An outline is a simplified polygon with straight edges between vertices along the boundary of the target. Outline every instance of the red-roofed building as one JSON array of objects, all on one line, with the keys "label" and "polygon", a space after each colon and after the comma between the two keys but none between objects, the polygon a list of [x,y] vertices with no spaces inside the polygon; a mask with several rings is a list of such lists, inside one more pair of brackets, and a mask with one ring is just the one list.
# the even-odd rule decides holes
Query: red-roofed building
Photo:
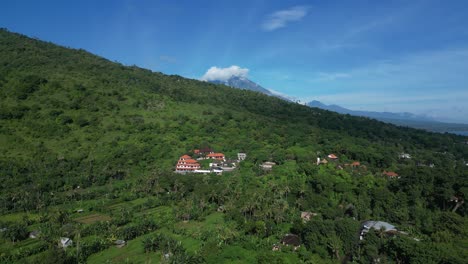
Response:
[{"label": "red-roofed building", "polygon": [[399,176],[398,174],[392,171],[384,171],[383,174],[384,175],[390,178],[398,178]]},{"label": "red-roofed building", "polygon": [[199,163],[195,160],[191,158],[191,157],[187,155],[184,155],[180,157],[176,166],[176,171],[180,172],[193,171],[197,170],[201,168]]},{"label": "red-roofed building", "polygon": [[335,160],[339,158],[334,154],[329,154],[328,157],[329,158],[333,160]]},{"label": "red-roofed building", "polygon": [[224,162],[225,158],[225,155],[222,153],[211,153],[206,156],[208,159],[212,159],[223,160]]},{"label": "red-roofed building", "polygon": [[199,149],[199,153],[197,154],[202,154],[206,155],[207,154],[214,153],[213,149],[212,149],[208,147],[204,147],[204,148]]},{"label": "red-roofed building", "polygon": [[188,155],[184,155],[180,157],[181,160],[192,159],[192,157]]},{"label": "red-roofed building", "polygon": [[356,167],[360,166],[360,162],[356,161],[352,163],[351,164],[352,167]]}]

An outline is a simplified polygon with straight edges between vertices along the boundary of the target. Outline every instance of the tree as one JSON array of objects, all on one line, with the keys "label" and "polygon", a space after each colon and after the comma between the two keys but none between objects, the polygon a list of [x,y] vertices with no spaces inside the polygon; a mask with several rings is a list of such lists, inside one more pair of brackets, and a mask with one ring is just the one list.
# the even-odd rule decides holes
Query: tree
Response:
[{"label": "tree", "polygon": [[22,240],[28,237],[27,226],[27,225],[22,222],[16,222],[18,223],[13,223],[6,228],[7,229],[2,232],[2,236],[7,239],[8,239],[14,243],[18,241]]},{"label": "tree", "polygon": [[340,258],[340,252],[342,249],[342,242],[337,236],[333,235],[326,240],[328,240],[327,245],[334,257],[335,258],[339,260]]}]

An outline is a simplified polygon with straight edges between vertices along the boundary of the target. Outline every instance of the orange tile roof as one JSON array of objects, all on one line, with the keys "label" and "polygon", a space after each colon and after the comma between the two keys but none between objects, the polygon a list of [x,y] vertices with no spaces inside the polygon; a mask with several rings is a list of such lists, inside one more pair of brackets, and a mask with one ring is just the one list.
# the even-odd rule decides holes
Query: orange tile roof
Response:
[{"label": "orange tile roof", "polygon": [[223,156],[224,158],[224,154],[222,153],[211,153],[206,156],[208,157],[214,157]]},{"label": "orange tile roof", "polygon": [[334,154],[329,154],[328,157],[332,159],[337,159],[338,157]]},{"label": "orange tile roof", "polygon": [[352,163],[351,162],[351,166],[360,166],[360,162],[356,161]]},{"label": "orange tile roof", "polygon": [[184,161],[187,163],[198,163],[196,160],[192,159],[188,159]]},{"label": "orange tile roof", "polygon": [[185,155],[181,156],[181,159],[190,159],[192,158],[188,155]]},{"label": "orange tile roof", "polygon": [[395,177],[399,176],[398,174],[392,171],[387,171],[389,172],[385,171],[384,170],[383,174],[389,177]]}]

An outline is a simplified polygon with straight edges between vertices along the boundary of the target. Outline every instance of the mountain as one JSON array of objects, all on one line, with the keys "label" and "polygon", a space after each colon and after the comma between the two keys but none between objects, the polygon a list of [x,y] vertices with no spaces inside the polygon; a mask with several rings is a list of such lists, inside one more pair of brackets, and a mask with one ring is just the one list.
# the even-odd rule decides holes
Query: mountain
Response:
[{"label": "mountain", "polygon": [[[113,62],[80,49],[70,49],[0,29],[0,263],[120,263],[128,259],[135,263],[161,262],[180,263],[317,263],[348,262],[367,263],[383,259],[389,262],[408,262],[464,263],[468,252],[466,246],[468,210],[466,205],[468,174],[464,161],[468,159],[467,137],[434,133],[391,125],[371,119],[340,114],[285,101],[253,91],[237,89]],[[184,153],[197,158],[196,150],[207,147],[224,154],[230,161],[241,151],[248,155],[233,171],[220,174],[176,174],[174,168]],[[362,221],[386,221],[404,232],[369,231],[361,241]],[[326,164],[316,165],[317,157],[324,159],[332,153],[339,158]],[[63,237],[74,242],[65,249],[57,246]],[[311,212],[314,216],[309,222],[301,218],[301,212]],[[260,166],[267,161],[275,162],[270,170]],[[28,238],[30,231],[40,231],[39,238]],[[401,153],[409,153],[412,159],[399,159]],[[210,160],[200,160],[201,166],[209,166]],[[273,243],[282,249],[272,252]],[[302,244],[296,252],[292,246]]]},{"label": "mountain", "polygon": [[335,112],[344,114],[348,114],[353,111],[344,108],[337,105],[328,105],[324,104],[319,101],[314,100],[306,104],[307,106],[314,107],[318,108]]},{"label": "mountain", "polygon": [[[446,132],[460,134],[465,134],[468,129],[468,125],[439,122],[430,117],[422,115],[418,115],[407,112],[397,113],[387,112],[361,111],[351,110],[334,104],[330,105],[326,105],[319,101],[314,100],[306,104],[308,107],[314,107],[339,113],[365,117],[376,119],[380,121],[401,126],[406,126],[436,132]],[[277,97],[287,101],[294,101],[296,100],[284,96],[273,93],[245,77],[233,76],[226,80],[212,80],[208,82],[216,84],[222,84],[230,87],[258,92],[271,96]]]},{"label": "mountain", "polygon": [[[372,118],[377,120],[402,126],[407,126],[435,132],[468,131],[468,125],[454,124],[445,124],[448,126],[444,126],[445,123],[439,122],[427,116],[417,115],[407,112],[400,113],[365,111],[358,111],[347,109],[338,105],[328,105],[324,104],[319,101],[314,100],[306,104],[307,106],[314,107],[339,113]],[[268,95],[277,97],[287,101],[294,101],[294,100],[281,95],[275,94],[245,77],[233,76],[226,80],[212,80],[208,82],[216,84],[221,84],[236,88],[259,92]]]},{"label": "mountain", "polygon": [[244,77],[237,76],[233,76],[226,80],[211,80],[208,82],[216,84],[222,84],[230,87],[247,90],[258,92],[271,96],[273,96],[290,102],[295,101],[291,98],[289,98],[283,95],[278,94],[271,91]]},{"label": "mountain", "polygon": [[468,130],[468,124],[462,124],[439,122],[430,117],[423,115],[418,115],[406,112],[400,113],[365,111],[358,111],[347,109],[337,105],[327,105],[315,100],[306,104],[306,105],[343,114],[373,118],[384,122],[391,123],[396,125],[422,129],[429,131],[443,133],[466,134]]},{"label": "mountain", "polygon": [[[410,127],[434,132],[445,133],[445,132],[464,135],[468,132],[468,124],[460,124],[439,122],[430,117],[423,115],[418,115],[407,112],[397,113],[387,112],[361,111],[351,110],[334,104],[330,105],[326,105],[319,101],[314,100],[306,104],[308,107],[314,107],[339,113],[371,118],[384,122],[402,126]],[[210,80],[209,82],[216,84],[222,84],[230,87],[247,90],[258,92],[271,96],[274,96],[287,101],[293,102],[295,100],[284,96],[273,93],[247,78],[238,76],[233,76],[226,80]]]},{"label": "mountain", "polygon": [[264,88],[252,81],[247,78],[238,76],[231,76],[229,79],[225,80],[210,80],[209,82],[217,84],[224,84],[224,85],[236,88],[254,91],[273,96],[273,94],[268,90]]},{"label": "mountain", "polygon": [[380,120],[383,119],[387,120],[388,119],[406,120],[423,121],[436,121],[429,117],[421,115],[417,115],[410,113],[406,112],[400,113],[385,112],[363,111],[358,111],[347,109],[337,105],[328,105],[324,104],[319,101],[314,100],[306,104],[311,107],[315,107],[344,114],[348,114],[357,116],[361,116],[373,118]]}]

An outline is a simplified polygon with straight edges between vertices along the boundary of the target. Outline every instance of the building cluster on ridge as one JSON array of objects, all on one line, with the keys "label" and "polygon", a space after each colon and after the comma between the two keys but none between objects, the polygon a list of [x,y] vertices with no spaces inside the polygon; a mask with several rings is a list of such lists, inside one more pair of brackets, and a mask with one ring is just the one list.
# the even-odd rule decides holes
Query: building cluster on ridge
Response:
[{"label": "building cluster on ridge", "polygon": [[[334,162],[332,163],[336,164],[336,168],[342,170],[346,167],[350,167],[354,169],[360,168],[362,170],[367,170],[366,166],[361,164],[359,161],[355,161],[351,163],[348,163],[342,164],[338,162],[339,160],[338,156],[332,153],[332,154],[327,155],[327,157],[322,159],[323,158],[317,157],[316,165],[318,166],[323,164],[327,164],[330,162]],[[396,173],[396,172],[383,170],[382,175],[391,179],[397,179],[401,177]],[[399,158],[404,159],[411,159],[411,155],[407,153],[403,153],[399,155]],[[432,163],[430,166],[432,169],[434,166]]]},{"label": "building cluster on ridge", "polygon": [[[225,154],[221,153],[214,152],[211,148],[194,149],[193,152],[197,158],[193,158],[186,154],[180,157],[176,165],[175,172],[183,174],[188,173],[199,173],[206,174],[211,173],[222,174],[222,172],[226,172],[233,171],[237,166],[239,162],[245,160],[246,156],[246,153],[238,153],[237,160],[227,160]],[[209,163],[209,169],[203,169],[199,162],[205,160],[209,160],[213,161]]]}]

